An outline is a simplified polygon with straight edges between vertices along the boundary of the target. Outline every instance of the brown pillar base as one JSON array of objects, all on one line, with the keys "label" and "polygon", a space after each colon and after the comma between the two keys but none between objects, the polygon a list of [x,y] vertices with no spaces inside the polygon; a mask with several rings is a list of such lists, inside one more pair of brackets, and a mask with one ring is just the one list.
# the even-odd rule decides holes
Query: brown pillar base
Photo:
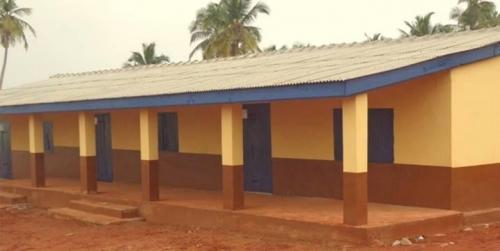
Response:
[{"label": "brown pillar base", "polygon": [[80,156],[80,174],[81,192],[85,194],[93,194],[97,193],[97,183],[96,164],[96,160],[95,156]]},{"label": "brown pillar base", "polygon": [[223,166],[223,209],[235,210],[244,208],[243,170],[243,166]]},{"label": "brown pillar base", "polygon": [[31,182],[33,187],[44,187],[45,185],[45,180],[44,159],[44,153],[30,153],[30,174]]},{"label": "brown pillar base", "polygon": [[356,226],[363,225],[367,224],[368,220],[368,216],[367,181],[367,173],[349,173],[343,172],[343,220],[344,224]]},{"label": "brown pillar base", "polygon": [[159,201],[159,165],[158,160],[141,160],[141,180],[143,196],[143,201]]}]

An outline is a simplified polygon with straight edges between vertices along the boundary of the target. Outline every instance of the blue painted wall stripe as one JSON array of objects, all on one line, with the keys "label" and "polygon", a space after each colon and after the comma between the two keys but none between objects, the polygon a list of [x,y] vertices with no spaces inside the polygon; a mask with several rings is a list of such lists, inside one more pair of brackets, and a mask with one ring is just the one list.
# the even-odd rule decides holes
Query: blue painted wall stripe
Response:
[{"label": "blue painted wall stripe", "polygon": [[274,87],[195,93],[167,95],[97,100],[27,105],[0,107],[0,114],[16,114],[50,112],[114,109],[139,108],[184,105],[218,104],[225,103],[247,103],[297,99],[307,99],[351,96],[356,94],[391,85],[426,75],[450,69],[461,65],[495,57],[500,55],[500,42],[492,45],[464,52],[453,54],[394,70],[342,82],[333,82],[314,84],[301,84]]}]

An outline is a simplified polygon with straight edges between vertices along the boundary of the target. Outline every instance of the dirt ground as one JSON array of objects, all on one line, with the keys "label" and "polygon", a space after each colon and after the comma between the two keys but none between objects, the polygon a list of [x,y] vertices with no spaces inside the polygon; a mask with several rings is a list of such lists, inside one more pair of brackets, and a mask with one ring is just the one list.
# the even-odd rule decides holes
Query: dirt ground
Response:
[{"label": "dirt ground", "polygon": [[157,225],[142,222],[116,226],[95,226],[67,220],[55,219],[47,215],[46,211],[38,209],[12,208],[0,209],[0,250],[49,250],[53,251],[80,250],[500,250],[500,225],[477,226],[471,230],[426,237],[424,241],[410,246],[388,247],[358,246],[342,243],[334,243],[324,244],[278,239],[217,230],[209,230]]}]

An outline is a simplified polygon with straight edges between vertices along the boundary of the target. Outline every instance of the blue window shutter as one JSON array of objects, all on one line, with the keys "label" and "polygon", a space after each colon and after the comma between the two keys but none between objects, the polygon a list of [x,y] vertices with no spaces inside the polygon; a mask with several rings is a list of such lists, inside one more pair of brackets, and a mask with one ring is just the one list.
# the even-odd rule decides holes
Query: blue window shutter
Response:
[{"label": "blue window shutter", "polygon": [[334,109],[334,117],[333,115],[334,122],[333,120],[334,128],[334,159],[337,161],[342,161],[343,159],[343,137],[342,114],[342,110],[340,109]]},{"label": "blue window shutter", "polygon": [[171,112],[166,113],[162,113],[158,114],[158,136],[159,150],[161,151],[178,152],[178,118],[177,113]]},{"label": "blue window shutter", "polygon": [[53,134],[53,124],[50,122],[46,122],[43,122],[44,150],[47,153],[53,153],[54,149]]}]

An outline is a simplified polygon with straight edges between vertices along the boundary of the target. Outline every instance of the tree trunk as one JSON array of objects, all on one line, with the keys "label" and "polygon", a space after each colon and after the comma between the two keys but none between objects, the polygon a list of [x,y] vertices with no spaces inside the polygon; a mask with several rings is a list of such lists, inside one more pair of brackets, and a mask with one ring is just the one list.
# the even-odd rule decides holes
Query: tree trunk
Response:
[{"label": "tree trunk", "polygon": [[6,68],[8,56],[8,47],[5,47],[5,50],[3,64],[1,73],[0,78],[0,90],[3,89],[3,84]]}]

